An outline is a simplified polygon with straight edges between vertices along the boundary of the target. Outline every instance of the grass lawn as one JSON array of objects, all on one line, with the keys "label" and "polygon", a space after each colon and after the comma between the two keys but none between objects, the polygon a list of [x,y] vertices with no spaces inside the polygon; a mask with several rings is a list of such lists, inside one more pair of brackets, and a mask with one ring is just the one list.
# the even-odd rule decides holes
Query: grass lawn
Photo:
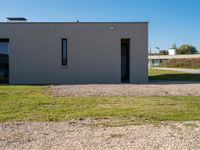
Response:
[{"label": "grass lawn", "polygon": [[150,69],[149,72],[149,79],[152,80],[164,80],[179,81],[200,81],[200,75],[198,74],[194,74],[181,72],[171,71],[160,70],[154,69]]},{"label": "grass lawn", "polygon": [[173,121],[181,121],[196,120],[200,120],[200,97],[194,96],[183,96],[161,97],[55,97],[48,95],[45,91],[48,86],[26,86],[0,85],[0,122],[11,121],[65,121],[73,119],[78,119],[83,117],[100,118],[112,117],[117,118],[118,124],[128,124],[146,122]]}]

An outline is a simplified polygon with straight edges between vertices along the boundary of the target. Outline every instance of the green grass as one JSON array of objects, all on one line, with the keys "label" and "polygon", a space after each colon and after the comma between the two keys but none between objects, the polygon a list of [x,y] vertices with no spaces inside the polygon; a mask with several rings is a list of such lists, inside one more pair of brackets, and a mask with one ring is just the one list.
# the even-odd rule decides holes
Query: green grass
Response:
[{"label": "green grass", "polygon": [[162,80],[177,81],[200,81],[200,75],[198,74],[185,73],[181,72],[171,71],[160,70],[154,69],[150,69],[149,72],[149,79],[152,80]]},{"label": "green grass", "polygon": [[11,121],[68,121],[72,119],[87,118],[103,118],[112,117],[116,119],[114,123],[118,125],[122,125],[135,123],[167,121],[179,121],[200,120],[200,97],[196,96],[180,96],[158,97],[56,97],[50,96],[45,92],[47,87],[48,86],[17,86],[9,85],[7,86],[0,86],[0,122]]}]

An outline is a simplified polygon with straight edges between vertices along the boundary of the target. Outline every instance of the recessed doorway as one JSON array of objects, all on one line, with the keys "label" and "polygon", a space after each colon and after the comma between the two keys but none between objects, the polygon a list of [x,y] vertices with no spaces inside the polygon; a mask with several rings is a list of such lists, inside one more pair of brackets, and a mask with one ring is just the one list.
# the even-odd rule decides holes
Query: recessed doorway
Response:
[{"label": "recessed doorway", "polygon": [[121,82],[128,83],[130,82],[130,39],[121,39]]}]

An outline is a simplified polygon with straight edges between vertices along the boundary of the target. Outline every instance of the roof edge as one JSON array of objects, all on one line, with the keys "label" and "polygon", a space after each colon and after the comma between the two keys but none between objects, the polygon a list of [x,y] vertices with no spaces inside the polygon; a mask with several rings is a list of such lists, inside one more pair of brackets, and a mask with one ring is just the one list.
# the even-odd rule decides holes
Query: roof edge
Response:
[{"label": "roof edge", "polygon": [[145,22],[146,21],[142,22],[0,22],[0,24],[147,24],[150,22]]}]

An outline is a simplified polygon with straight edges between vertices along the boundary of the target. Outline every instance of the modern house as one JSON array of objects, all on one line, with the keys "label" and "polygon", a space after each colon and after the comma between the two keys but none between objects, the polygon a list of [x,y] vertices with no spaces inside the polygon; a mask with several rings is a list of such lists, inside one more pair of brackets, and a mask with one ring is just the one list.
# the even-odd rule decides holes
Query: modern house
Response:
[{"label": "modern house", "polygon": [[0,82],[7,82],[11,84],[76,84],[99,83],[121,83],[125,82],[130,83],[144,83],[148,82],[148,22],[65,22],[27,22],[22,19],[24,18],[10,18],[8,22],[0,22]]}]

